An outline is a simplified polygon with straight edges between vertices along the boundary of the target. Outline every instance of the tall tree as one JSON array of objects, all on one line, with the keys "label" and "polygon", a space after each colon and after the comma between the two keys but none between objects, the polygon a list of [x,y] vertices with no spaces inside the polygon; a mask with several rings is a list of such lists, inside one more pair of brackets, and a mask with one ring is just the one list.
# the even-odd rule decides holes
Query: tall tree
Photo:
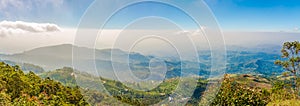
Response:
[{"label": "tall tree", "polygon": [[281,66],[286,70],[290,72],[291,72],[294,77],[294,80],[295,90],[298,91],[297,82],[297,77],[299,73],[300,63],[300,45],[299,41],[295,41],[291,42],[286,42],[284,43],[281,51],[282,55],[282,59],[280,60],[276,60],[275,63],[276,64]]}]

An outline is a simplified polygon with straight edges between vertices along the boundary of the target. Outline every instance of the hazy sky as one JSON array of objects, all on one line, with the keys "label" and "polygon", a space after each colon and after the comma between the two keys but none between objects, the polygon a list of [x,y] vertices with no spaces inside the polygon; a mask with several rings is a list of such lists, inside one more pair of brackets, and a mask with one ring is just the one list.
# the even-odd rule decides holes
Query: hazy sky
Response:
[{"label": "hazy sky", "polygon": [[[0,53],[13,53],[20,52],[34,48],[43,46],[60,44],[65,43],[72,43],[76,34],[77,26],[85,12],[94,0],[0,0]],[[255,45],[270,43],[280,45],[283,41],[300,40],[300,0],[204,0],[207,5],[211,10],[224,33],[224,38],[226,44],[239,45],[243,43],[246,45]],[[154,5],[150,2],[139,5],[135,5],[130,8],[125,8],[110,19],[114,20],[107,23],[107,35],[95,45],[102,45],[102,47],[109,47],[118,33],[118,29],[125,24],[130,23],[127,19],[133,19],[137,17],[145,15],[158,14],[165,16],[165,18],[171,17],[175,23],[181,24],[186,28],[196,28],[194,23],[186,19],[190,18],[186,14],[180,13],[177,8],[170,6],[162,6]],[[150,22],[143,22],[135,28],[158,30],[156,28],[169,28],[163,24],[158,27],[146,27],[158,25]],[[186,8],[192,8],[200,0],[186,0],[178,2],[185,4]],[[182,31],[182,34],[192,34],[196,31],[189,30],[187,31]],[[97,21],[97,19],[91,19],[89,23],[93,26]],[[115,5],[117,5],[119,1],[113,1]],[[108,9],[113,6],[107,6]],[[100,15],[102,13],[94,13]],[[199,38],[206,39],[203,37],[199,37]],[[205,27],[204,25],[200,29]]]}]

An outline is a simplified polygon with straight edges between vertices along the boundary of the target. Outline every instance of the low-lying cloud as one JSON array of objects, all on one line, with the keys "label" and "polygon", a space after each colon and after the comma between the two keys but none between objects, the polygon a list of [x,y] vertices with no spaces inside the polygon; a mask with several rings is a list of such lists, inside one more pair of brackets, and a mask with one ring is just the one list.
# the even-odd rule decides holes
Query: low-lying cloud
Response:
[{"label": "low-lying cloud", "polygon": [[13,21],[3,21],[1,22],[0,23],[0,36],[6,36],[19,34],[30,33],[36,33],[49,32],[53,32],[60,31],[60,29],[58,25],[49,23],[35,23],[19,21],[11,22]]}]

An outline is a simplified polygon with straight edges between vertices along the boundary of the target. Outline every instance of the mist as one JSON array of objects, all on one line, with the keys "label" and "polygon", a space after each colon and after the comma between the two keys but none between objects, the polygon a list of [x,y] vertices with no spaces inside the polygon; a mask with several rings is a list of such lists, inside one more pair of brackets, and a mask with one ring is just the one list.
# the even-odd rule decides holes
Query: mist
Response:
[{"label": "mist", "polygon": [[[175,30],[127,30],[107,29],[98,33],[98,37],[93,41],[89,42],[95,42],[95,45],[89,48],[105,49],[108,48],[116,48],[121,49],[126,51],[137,52],[148,55],[167,55],[176,55],[176,49],[181,48],[185,48],[183,52],[188,52],[192,50],[210,50],[209,41],[206,36],[210,35],[204,35],[203,31],[197,31],[193,30],[189,31]],[[78,35],[76,33],[77,29],[71,28],[62,28],[61,32],[34,33],[16,34],[4,37],[0,37],[0,53],[5,54],[10,54],[19,53],[30,50],[35,48],[53,45],[66,44],[73,44]],[[228,49],[231,49],[235,47],[248,48],[261,48],[265,45],[268,46],[272,45],[277,46],[281,46],[284,42],[288,41],[292,41],[300,39],[300,33],[296,32],[244,32],[224,31],[223,34],[225,44],[219,46],[224,46]],[[84,29],[87,33],[83,36],[90,37],[89,32],[99,30],[93,29]],[[86,46],[84,45],[80,45],[74,44],[79,46]]]}]

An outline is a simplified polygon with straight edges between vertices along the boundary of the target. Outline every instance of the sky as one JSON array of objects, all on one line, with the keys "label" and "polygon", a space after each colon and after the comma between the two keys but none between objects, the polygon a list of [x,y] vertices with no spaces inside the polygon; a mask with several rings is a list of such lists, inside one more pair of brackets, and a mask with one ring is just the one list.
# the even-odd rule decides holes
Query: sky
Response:
[{"label": "sky", "polygon": [[[212,11],[221,27],[224,30],[256,31],[288,31],[299,30],[300,24],[300,1],[298,0],[205,0],[205,2],[209,7]],[[73,28],[77,27],[80,20],[84,13],[93,2],[93,0],[26,0],[0,0],[0,20],[15,21],[40,22],[52,23],[57,24],[62,27],[66,27]],[[148,13],[144,11],[151,7],[159,9],[164,11],[157,11],[153,10],[151,11],[159,13],[172,12],[177,10],[174,8],[166,8],[154,7],[149,3],[144,5],[136,6],[132,9],[127,11],[125,10],[126,14],[119,16],[125,19]],[[166,17],[176,17],[178,18],[177,22],[184,22],[185,20],[184,15],[165,14]],[[121,23],[125,21],[121,20],[116,23]],[[195,0],[191,0],[187,2],[194,1]],[[117,24],[113,26],[119,26]],[[128,12],[132,10],[133,12]]]},{"label": "sky", "polygon": [[246,30],[255,31],[279,31],[277,30],[284,31],[288,31],[299,30],[300,24],[300,1],[298,0],[205,0],[209,6],[212,10],[223,29],[228,30],[237,30],[248,31]]},{"label": "sky", "polygon": [[[99,18],[91,18],[87,23],[91,25],[85,29],[89,30],[86,36],[94,29],[98,29],[97,25],[98,19],[104,17],[103,13],[93,7],[98,5],[106,10],[109,10],[119,5],[121,1],[98,1],[97,3],[93,0],[0,0],[0,53],[17,53],[39,47],[50,45],[54,45],[66,43],[73,43],[76,35],[77,28],[83,18],[91,9]],[[279,45],[283,42],[300,38],[300,0],[204,0],[205,5],[200,6],[204,8],[208,8],[213,15],[224,34],[224,38],[228,44],[232,44],[239,45],[244,42],[248,44],[252,44],[268,42]],[[191,17],[179,8],[173,7],[169,5],[157,5],[152,2],[147,2],[128,6],[120,10],[107,21],[106,28],[107,37],[101,39],[97,45],[106,45],[107,48],[112,45],[113,40],[123,27],[126,26],[132,29],[149,29],[153,30],[173,28],[179,28],[175,25],[181,25],[185,28],[190,29],[199,29],[206,30],[206,26],[197,27]],[[181,3],[184,8],[192,9],[198,6],[199,0],[185,0],[183,1],[175,1]],[[193,35],[196,31],[182,31],[181,34],[189,34]],[[136,20],[134,19],[149,15],[155,16]],[[111,2],[111,5],[101,5],[101,2]],[[199,16],[206,16],[199,9]],[[171,23],[165,22],[170,20]],[[139,34],[135,32],[133,35]],[[160,33],[165,33],[165,30]],[[159,19],[158,17],[165,17]],[[192,10],[197,12],[198,10]],[[201,37],[201,39],[206,39]]]},{"label": "sky", "polygon": [[33,22],[42,23],[40,22],[47,23],[53,23],[63,27],[76,27],[81,17],[90,4],[94,1],[92,0],[1,0],[0,3],[0,20],[15,21],[22,21]]}]

